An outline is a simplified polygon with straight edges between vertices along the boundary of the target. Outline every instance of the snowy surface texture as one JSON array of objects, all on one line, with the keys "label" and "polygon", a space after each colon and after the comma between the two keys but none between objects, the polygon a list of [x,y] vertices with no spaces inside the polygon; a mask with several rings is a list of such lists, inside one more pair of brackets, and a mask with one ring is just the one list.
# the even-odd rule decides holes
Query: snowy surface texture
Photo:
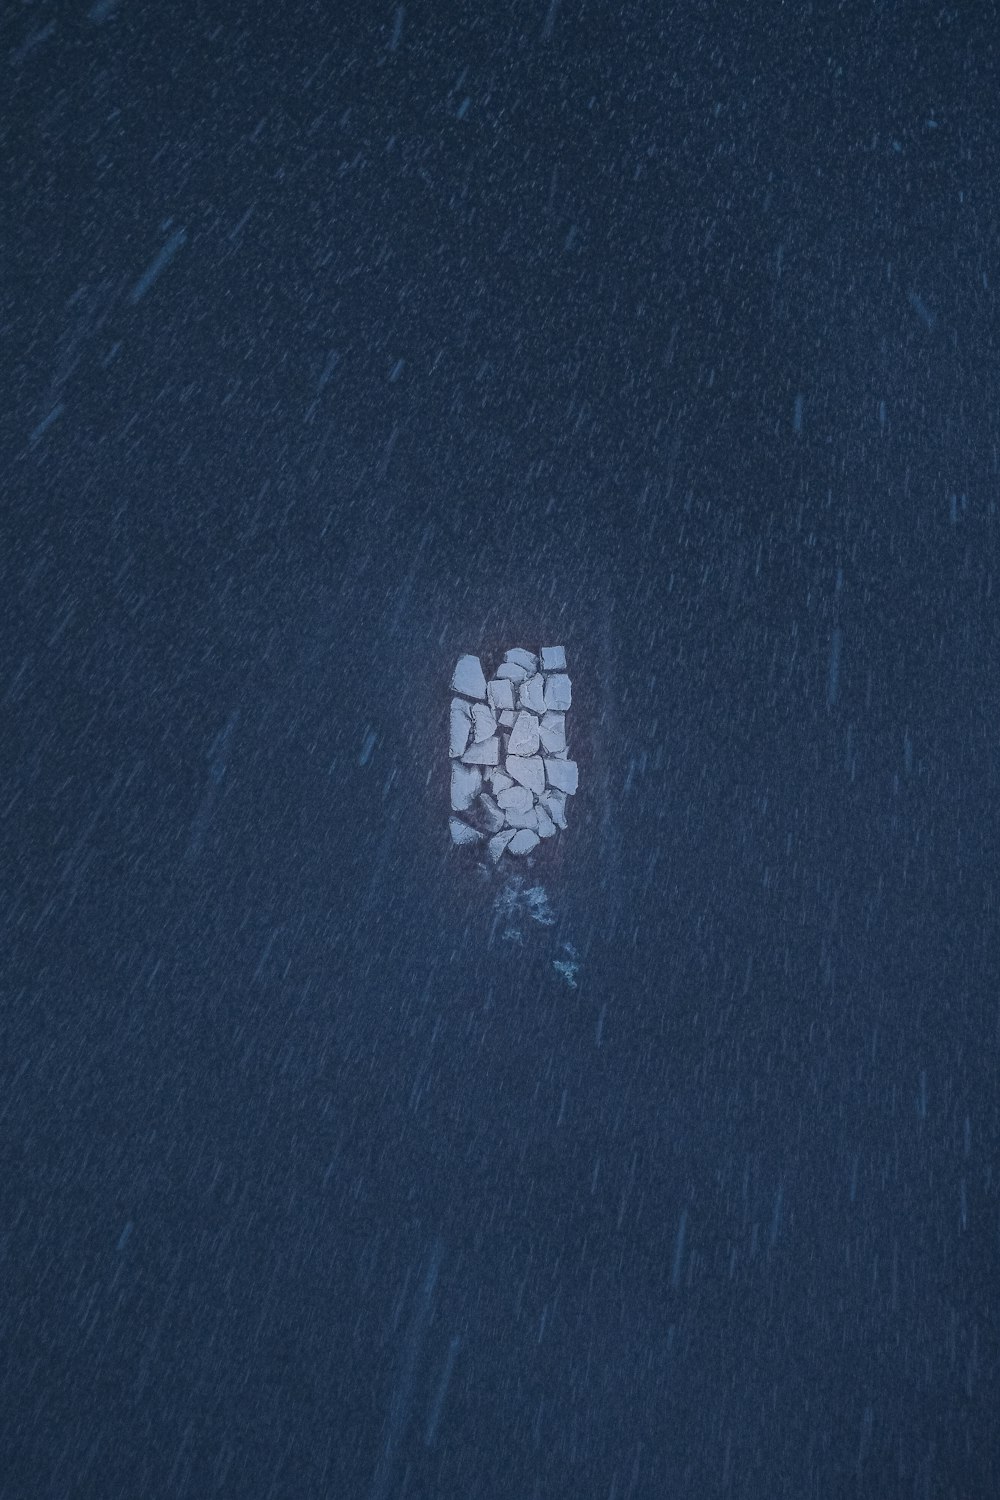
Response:
[{"label": "snowy surface texture", "polygon": [[[451,680],[452,697],[449,720],[449,754],[451,761],[451,790],[450,835],[455,846],[478,845],[485,839],[488,858],[496,865],[504,855],[525,856],[567,827],[566,802],[578,787],[577,765],[569,757],[566,719],[572,700],[564,646],[543,646],[538,654],[519,646],[507,651],[488,680],[479,656],[467,654],[459,658]],[[479,767],[487,767],[492,792],[482,786]]]}]

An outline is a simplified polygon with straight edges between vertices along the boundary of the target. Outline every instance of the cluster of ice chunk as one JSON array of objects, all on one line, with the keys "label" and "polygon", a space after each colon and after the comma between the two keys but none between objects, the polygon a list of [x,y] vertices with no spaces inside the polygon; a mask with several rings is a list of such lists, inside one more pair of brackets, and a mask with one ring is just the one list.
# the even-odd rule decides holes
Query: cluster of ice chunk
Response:
[{"label": "cluster of ice chunk", "polygon": [[568,758],[566,715],[571,705],[571,682],[566,672],[565,650],[562,646],[543,647],[538,654],[519,647],[507,651],[495,674],[487,681],[480,659],[472,654],[460,656],[453,675],[450,717],[451,801],[450,833],[456,846],[484,842],[490,858],[496,864],[504,853],[525,855],[566,827],[566,799],[577,792],[577,764]]}]

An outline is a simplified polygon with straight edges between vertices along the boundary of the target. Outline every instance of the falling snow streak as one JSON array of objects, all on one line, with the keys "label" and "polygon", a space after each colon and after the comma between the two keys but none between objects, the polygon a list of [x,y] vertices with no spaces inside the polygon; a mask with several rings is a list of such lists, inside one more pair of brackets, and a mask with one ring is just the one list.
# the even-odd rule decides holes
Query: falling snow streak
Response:
[{"label": "falling snow streak", "polygon": [[432,1245],[426,1272],[414,1306],[384,1432],[384,1441],[370,1492],[371,1500],[384,1500],[391,1483],[395,1454],[408,1422],[419,1358],[433,1311],[434,1294],[444,1247],[439,1238]]},{"label": "falling snow streak", "polygon": [[132,305],[137,304],[171,262],[187,240],[187,230],[182,227],[175,232],[162,247],[133,288],[128,299]]},{"label": "falling snow streak", "polygon": [[838,700],[840,667],[842,643],[842,632],[838,625],[832,632],[830,645],[828,669],[827,700],[828,707],[835,707]]}]

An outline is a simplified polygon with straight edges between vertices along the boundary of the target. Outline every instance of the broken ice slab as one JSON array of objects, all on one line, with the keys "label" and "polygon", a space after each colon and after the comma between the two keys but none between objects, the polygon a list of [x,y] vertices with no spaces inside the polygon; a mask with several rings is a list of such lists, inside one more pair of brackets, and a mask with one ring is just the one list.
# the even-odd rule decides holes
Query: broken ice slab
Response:
[{"label": "broken ice slab", "polygon": [[508,680],[515,684],[522,683],[529,675],[528,670],[521,665],[511,662],[506,662],[499,667],[496,675],[499,680]]},{"label": "broken ice slab", "polygon": [[487,847],[490,858],[495,865],[498,861],[515,836],[515,829],[505,829],[496,833],[489,841]]},{"label": "broken ice slab", "polygon": [[550,787],[570,795],[575,794],[578,786],[578,768],[575,761],[552,758],[545,758],[545,774]]},{"label": "broken ice slab", "polygon": [[565,650],[563,646],[541,647],[541,662],[542,670],[546,672],[564,670],[566,666]]},{"label": "broken ice slab", "polygon": [[566,750],[565,714],[549,711],[544,714],[540,722],[539,730],[542,752],[551,755],[562,755]]},{"label": "broken ice slab", "polygon": [[526,758],[508,754],[505,761],[505,769],[513,779],[531,791],[539,794],[545,789],[545,773],[543,761],[540,756]]},{"label": "broken ice slab", "polygon": [[453,810],[457,812],[467,811],[473,804],[480,791],[482,779],[481,771],[476,767],[456,762],[452,765],[451,782],[451,805]]},{"label": "broken ice slab", "polygon": [[499,723],[503,728],[511,729],[516,721],[516,713],[512,710],[504,710],[499,717]]},{"label": "broken ice slab", "polygon": [[513,648],[505,652],[505,663],[513,663],[522,666],[530,673],[535,673],[538,669],[538,657],[533,653],[523,648]]},{"label": "broken ice slab", "polygon": [[492,834],[504,827],[505,815],[496,802],[487,792],[481,792],[479,799],[487,829]]},{"label": "broken ice slab", "polygon": [[495,737],[486,741],[472,744],[464,753],[461,759],[466,766],[495,766],[499,764],[500,756],[500,749],[499,740]]},{"label": "broken ice slab", "polygon": [[544,708],[549,711],[565,711],[571,707],[571,680],[566,674],[555,674],[544,678]]},{"label": "broken ice slab", "polygon": [[450,724],[450,756],[454,758],[461,755],[467,746],[472,725],[471,714],[472,706],[465,699],[455,698],[451,701]]},{"label": "broken ice slab", "polygon": [[513,709],[514,705],[513,685],[508,678],[494,678],[487,683],[487,695],[489,702],[495,713]]},{"label": "broken ice slab", "polygon": [[552,789],[548,789],[540,795],[538,801],[539,809],[545,811],[558,828],[566,829],[567,825],[565,813],[566,799],[566,793]]},{"label": "broken ice slab", "polygon": [[528,829],[521,829],[516,832],[507,847],[511,854],[520,855],[530,853],[539,843],[538,834]]},{"label": "broken ice slab", "polygon": [[474,655],[468,654],[460,657],[456,665],[451,684],[452,690],[475,699],[486,699],[486,680],[479,658]]},{"label": "broken ice slab", "polygon": [[465,845],[479,842],[484,837],[480,831],[466,823],[462,819],[452,815],[449,820],[449,827],[452,840],[455,845]]},{"label": "broken ice slab", "polygon": [[499,769],[494,769],[486,773],[487,778],[490,782],[495,796],[500,793],[515,786],[513,779],[507,776],[505,772]]},{"label": "broken ice slab", "polygon": [[477,703],[472,706],[473,737],[475,742],[480,742],[490,739],[496,732],[497,725],[493,713],[485,704]]},{"label": "broken ice slab", "polygon": [[496,798],[498,805],[505,811],[528,811],[533,805],[533,798],[530,790],[522,786],[511,785],[508,789],[500,792]]},{"label": "broken ice slab", "polygon": [[549,707],[555,707],[555,704],[547,704],[545,700],[546,680],[538,673],[521,683],[519,690],[519,703],[521,707],[540,715]]},{"label": "broken ice slab", "polygon": [[556,835],[556,827],[549,814],[540,802],[534,810],[536,819],[535,827],[540,838],[544,839]]},{"label": "broken ice slab", "polygon": [[508,826],[518,829],[526,828],[537,831],[537,810],[534,806],[524,811],[509,809],[504,814],[505,821]]},{"label": "broken ice slab", "polygon": [[525,710],[521,710],[517,715],[509,736],[508,753],[520,756],[533,756],[539,749],[539,722],[536,716]]}]

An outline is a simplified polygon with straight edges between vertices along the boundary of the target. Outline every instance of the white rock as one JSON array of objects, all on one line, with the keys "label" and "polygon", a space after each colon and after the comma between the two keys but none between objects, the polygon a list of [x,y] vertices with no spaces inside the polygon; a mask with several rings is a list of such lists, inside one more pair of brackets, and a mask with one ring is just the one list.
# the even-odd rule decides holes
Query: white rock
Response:
[{"label": "white rock", "polygon": [[516,720],[516,713],[512,710],[504,710],[499,717],[499,722],[501,726],[508,729],[512,728]]},{"label": "white rock", "polygon": [[492,787],[495,795],[514,787],[515,783],[506,773],[499,769],[495,769],[486,773]]},{"label": "white rock", "polygon": [[539,796],[539,809],[547,814],[558,828],[567,829],[567,823],[565,814],[566,794],[560,791],[548,789]]},{"label": "white rock", "polygon": [[517,715],[509,737],[508,753],[520,756],[534,756],[539,749],[539,722],[536,716],[522,709]]},{"label": "white rock", "polygon": [[515,836],[515,829],[505,829],[495,834],[490,840],[487,847],[490,858],[494,864],[498,863],[504,851],[509,845]]},{"label": "white rock", "polygon": [[482,792],[479,798],[487,828],[490,833],[495,833],[504,826],[505,815],[491,796],[487,792]]},{"label": "white rock", "polygon": [[561,646],[553,646],[541,648],[541,665],[544,672],[564,670],[566,666],[565,648]]},{"label": "white rock", "polygon": [[527,669],[517,663],[506,662],[497,670],[497,679],[508,680],[515,684],[523,682],[529,675]]},{"label": "white rock", "polygon": [[540,803],[535,809],[536,822],[535,826],[540,838],[544,839],[556,835],[556,827],[544,806]]},{"label": "white rock", "polygon": [[505,663],[514,663],[523,667],[530,673],[538,672],[538,657],[533,653],[523,648],[512,648],[505,653]]},{"label": "white rock", "polygon": [[499,764],[500,756],[500,749],[499,740],[495,737],[486,741],[472,744],[465,752],[462,757],[462,761],[469,766],[495,766]]},{"label": "white rock", "polygon": [[493,679],[487,683],[487,696],[490,704],[496,713],[508,710],[512,710],[514,706],[513,686],[509,679]]},{"label": "white rock", "polygon": [[466,811],[471,808],[480,791],[482,780],[482,775],[478,768],[457,762],[452,765],[451,782],[451,807],[456,812]]},{"label": "white rock", "polygon": [[480,831],[472,827],[456,816],[452,815],[449,820],[449,826],[452,840],[455,845],[465,845],[478,842],[483,836]]},{"label": "white rock", "polygon": [[506,770],[519,784],[533,792],[540,794],[545,789],[545,772],[543,760],[540,756],[525,758],[507,754],[505,762]]},{"label": "white rock", "polygon": [[575,794],[578,786],[578,768],[575,761],[552,758],[546,758],[544,765],[548,785],[569,795]]},{"label": "white rock", "polygon": [[463,753],[468,743],[471,727],[471,706],[466,700],[455,698],[451,701],[450,724],[450,757],[457,757]]},{"label": "white rock", "polygon": [[545,697],[546,680],[538,673],[521,683],[519,690],[519,703],[521,707],[532,711],[537,714],[541,715],[547,707],[555,707],[555,704],[546,704]]},{"label": "white rock", "polygon": [[509,788],[499,793],[496,798],[498,805],[506,811],[512,811],[527,812],[533,805],[533,798],[531,792],[523,786],[516,786],[512,784]]},{"label": "white rock", "polygon": [[544,695],[544,706],[547,711],[565,711],[571,707],[571,680],[566,674],[555,674],[545,678]]},{"label": "white rock", "polygon": [[545,713],[541,720],[539,728],[541,745],[543,752],[552,755],[562,755],[566,749],[565,714],[550,711]]},{"label": "white rock", "polygon": [[452,690],[475,699],[486,699],[486,681],[479,658],[474,655],[463,655],[457,662],[451,684]]},{"label": "white rock", "polygon": [[529,853],[538,845],[539,841],[538,835],[529,829],[521,829],[515,833],[508,846],[509,852],[516,855],[521,855]]},{"label": "white rock", "polygon": [[525,811],[507,810],[504,816],[507,826],[517,829],[530,829],[537,832],[537,809],[533,807]]},{"label": "white rock", "polygon": [[483,742],[493,737],[496,732],[496,720],[491,710],[485,704],[477,703],[472,706],[473,737],[476,742]]}]

